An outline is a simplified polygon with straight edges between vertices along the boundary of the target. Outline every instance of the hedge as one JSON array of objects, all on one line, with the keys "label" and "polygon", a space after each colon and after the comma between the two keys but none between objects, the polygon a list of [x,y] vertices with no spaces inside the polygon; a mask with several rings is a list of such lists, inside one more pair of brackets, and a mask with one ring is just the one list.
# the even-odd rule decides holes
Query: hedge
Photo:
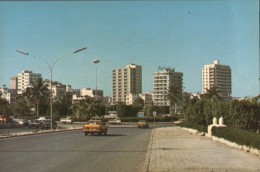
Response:
[{"label": "hedge", "polygon": [[213,127],[212,132],[213,135],[217,137],[223,138],[230,141],[234,142],[241,145],[244,145],[258,149],[260,149],[260,134],[252,132],[245,130],[238,129],[225,127],[226,128],[219,128]]},{"label": "hedge", "polygon": [[185,121],[181,123],[177,126],[179,126],[182,127],[195,129],[199,131],[200,132],[207,132],[207,126],[197,124],[190,122]]},{"label": "hedge", "polygon": [[[153,122],[154,120],[154,118],[152,117],[126,117],[124,118],[120,118],[122,122],[138,122],[140,120],[146,120],[148,122]],[[177,117],[164,117],[166,118],[159,117],[155,117],[155,122],[172,122],[177,120]]]}]

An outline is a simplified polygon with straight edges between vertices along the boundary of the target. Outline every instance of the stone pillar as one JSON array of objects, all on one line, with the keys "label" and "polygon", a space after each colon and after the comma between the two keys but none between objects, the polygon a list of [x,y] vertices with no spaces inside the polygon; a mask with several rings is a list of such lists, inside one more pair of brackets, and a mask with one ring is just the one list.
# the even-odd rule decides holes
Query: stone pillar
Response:
[{"label": "stone pillar", "polygon": [[220,117],[219,120],[219,125],[222,126],[224,125],[223,117]]},{"label": "stone pillar", "polygon": [[213,125],[217,125],[217,118],[215,116],[213,119]]}]

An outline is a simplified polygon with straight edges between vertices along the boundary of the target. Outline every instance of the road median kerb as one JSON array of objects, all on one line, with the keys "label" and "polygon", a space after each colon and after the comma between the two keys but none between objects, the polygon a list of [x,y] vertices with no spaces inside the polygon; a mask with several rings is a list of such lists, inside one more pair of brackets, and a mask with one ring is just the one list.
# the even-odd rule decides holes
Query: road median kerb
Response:
[{"label": "road median kerb", "polygon": [[24,136],[35,135],[45,134],[59,132],[63,132],[76,130],[80,130],[83,128],[81,127],[70,127],[72,128],[63,129],[47,130],[32,131],[28,132],[12,133],[0,135],[0,139],[2,139],[16,137]]},{"label": "road median kerb", "polygon": [[[3,133],[0,135],[0,139],[16,137],[25,136],[34,135],[45,134],[59,132],[63,132],[77,130],[82,130],[82,126],[78,127],[72,126],[73,127],[63,129],[47,130],[42,130],[26,132],[12,133]],[[134,128],[137,126],[135,125],[106,125],[110,128]]]}]

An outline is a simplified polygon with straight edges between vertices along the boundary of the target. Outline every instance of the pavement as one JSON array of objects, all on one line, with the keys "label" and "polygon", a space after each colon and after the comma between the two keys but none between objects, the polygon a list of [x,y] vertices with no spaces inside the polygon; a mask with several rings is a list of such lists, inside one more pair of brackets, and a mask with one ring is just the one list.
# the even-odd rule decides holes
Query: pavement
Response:
[{"label": "pavement", "polygon": [[222,171],[231,172],[260,172],[260,156],[255,154],[249,153],[245,151],[230,147],[222,143],[212,140],[212,138],[206,137],[199,134],[189,132],[179,127],[175,126],[176,127],[156,128],[154,129],[151,138],[149,150],[146,156],[146,163],[143,171],[148,172],[194,172],[224,172]]}]

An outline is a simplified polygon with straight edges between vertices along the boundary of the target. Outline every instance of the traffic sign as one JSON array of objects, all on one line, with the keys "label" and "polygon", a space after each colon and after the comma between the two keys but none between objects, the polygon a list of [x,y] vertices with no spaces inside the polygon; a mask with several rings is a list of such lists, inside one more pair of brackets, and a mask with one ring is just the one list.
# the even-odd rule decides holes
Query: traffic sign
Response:
[{"label": "traffic sign", "polygon": [[156,111],[153,111],[153,115],[155,118],[156,115]]}]

